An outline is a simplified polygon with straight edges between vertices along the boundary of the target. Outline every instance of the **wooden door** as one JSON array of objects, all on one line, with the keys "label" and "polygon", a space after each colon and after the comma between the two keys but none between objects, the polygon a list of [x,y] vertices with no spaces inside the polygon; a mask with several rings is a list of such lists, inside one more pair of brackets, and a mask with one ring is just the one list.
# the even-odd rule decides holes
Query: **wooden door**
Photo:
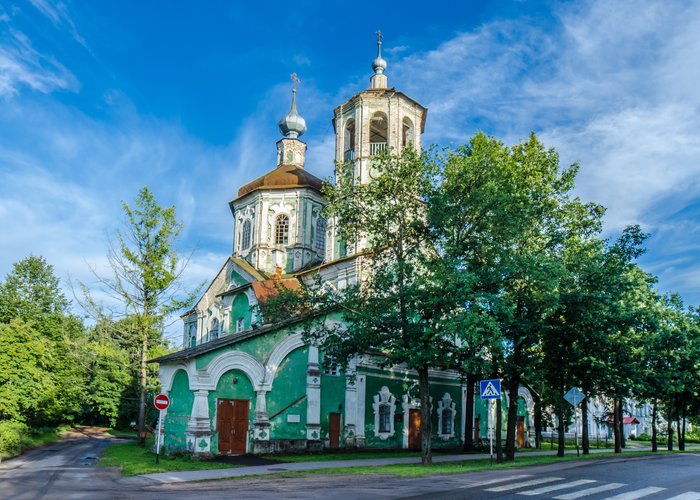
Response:
[{"label": "wooden door", "polygon": [[408,448],[414,450],[421,449],[421,413],[420,409],[410,409],[409,412]]},{"label": "wooden door", "polygon": [[517,440],[519,448],[525,448],[525,417],[519,417],[517,423]]},{"label": "wooden door", "polygon": [[340,441],[340,427],[341,417],[340,413],[329,413],[329,444],[330,448],[338,448]]},{"label": "wooden door", "polygon": [[220,454],[232,454],[237,455],[246,453],[249,416],[249,400],[227,399],[217,399],[217,420],[216,427],[218,434],[218,449]]}]

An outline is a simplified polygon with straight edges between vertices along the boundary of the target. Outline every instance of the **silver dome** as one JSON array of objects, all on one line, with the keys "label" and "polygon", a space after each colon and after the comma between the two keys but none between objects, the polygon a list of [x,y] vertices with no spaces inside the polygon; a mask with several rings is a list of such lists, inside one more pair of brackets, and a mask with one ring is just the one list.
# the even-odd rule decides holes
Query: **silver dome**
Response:
[{"label": "silver dome", "polygon": [[297,112],[296,105],[296,89],[293,90],[292,106],[288,114],[278,122],[279,129],[284,136],[288,138],[297,138],[305,133],[307,129],[305,119]]}]

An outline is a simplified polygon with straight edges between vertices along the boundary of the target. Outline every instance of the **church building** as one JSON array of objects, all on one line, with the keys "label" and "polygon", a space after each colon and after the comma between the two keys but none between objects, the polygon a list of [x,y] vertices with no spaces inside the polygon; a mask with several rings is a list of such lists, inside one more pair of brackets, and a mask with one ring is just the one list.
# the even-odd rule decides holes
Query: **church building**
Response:
[{"label": "church building", "polygon": [[[282,137],[277,143],[277,165],[268,173],[240,187],[229,205],[233,216],[233,250],[196,304],[182,316],[184,327],[184,350],[158,358],[162,389],[172,400],[164,419],[164,448],[169,452],[188,450],[197,454],[236,454],[352,447],[393,448],[420,448],[420,408],[417,373],[402,367],[382,368],[370,355],[356,355],[345,372],[326,360],[317,347],[304,343],[298,318],[272,324],[265,321],[258,306],[283,286],[294,289],[319,277],[340,290],[361,280],[360,254],[363,245],[347,246],[339,239],[331,221],[324,219],[322,181],[305,169],[306,144],[301,140],[307,125],[297,109],[295,87],[289,113],[278,122]],[[350,170],[358,183],[369,183],[372,157],[385,149],[398,152],[409,145],[420,150],[428,110],[406,94],[388,86],[380,40],[369,86],[332,110],[335,135],[335,161]],[[456,448],[462,443],[466,417],[474,419],[476,438],[487,436],[487,407],[476,397],[474,415],[465,416],[466,388],[458,372],[436,371],[430,373],[431,409],[434,448]],[[534,444],[533,400],[526,388],[520,388],[518,440],[521,447]],[[328,320],[343,324],[341,313]]]}]

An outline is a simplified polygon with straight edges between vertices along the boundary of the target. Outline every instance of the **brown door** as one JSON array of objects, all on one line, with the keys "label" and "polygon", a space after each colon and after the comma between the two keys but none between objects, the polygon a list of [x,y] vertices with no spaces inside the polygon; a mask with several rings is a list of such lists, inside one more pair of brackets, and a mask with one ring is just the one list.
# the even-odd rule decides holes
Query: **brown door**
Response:
[{"label": "brown door", "polygon": [[329,413],[329,444],[330,448],[338,448],[340,440],[340,413]]},{"label": "brown door", "polygon": [[517,440],[519,448],[525,448],[525,417],[519,417],[517,423]]},{"label": "brown door", "polygon": [[409,414],[408,447],[411,449],[415,450],[421,448],[421,416],[420,409],[410,409]]},{"label": "brown door", "polygon": [[218,434],[218,449],[220,454],[246,454],[249,413],[249,400],[225,399],[217,399],[217,423],[216,427]]}]

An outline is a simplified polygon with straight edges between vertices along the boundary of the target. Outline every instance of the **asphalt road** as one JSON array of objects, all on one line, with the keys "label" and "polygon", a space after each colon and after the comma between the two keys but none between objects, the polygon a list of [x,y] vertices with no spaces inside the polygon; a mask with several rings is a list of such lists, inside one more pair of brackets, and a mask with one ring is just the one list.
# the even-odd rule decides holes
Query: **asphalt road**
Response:
[{"label": "asphalt road", "polygon": [[30,452],[21,457],[0,464],[0,498],[25,499],[188,499],[202,497],[208,499],[308,498],[357,499],[380,498],[422,498],[439,499],[462,498],[556,498],[563,500],[608,498],[622,495],[618,500],[637,498],[678,498],[677,500],[700,500],[700,475],[700,454],[693,453],[637,457],[620,457],[515,469],[415,478],[399,478],[388,476],[340,476],[316,474],[308,477],[283,478],[273,477],[172,484],[157,484],[144,480],[122,479],[115,470],[96,468],[97,457],[103,448],[113,440],[103,435],[73,436],[69,440]]}]

